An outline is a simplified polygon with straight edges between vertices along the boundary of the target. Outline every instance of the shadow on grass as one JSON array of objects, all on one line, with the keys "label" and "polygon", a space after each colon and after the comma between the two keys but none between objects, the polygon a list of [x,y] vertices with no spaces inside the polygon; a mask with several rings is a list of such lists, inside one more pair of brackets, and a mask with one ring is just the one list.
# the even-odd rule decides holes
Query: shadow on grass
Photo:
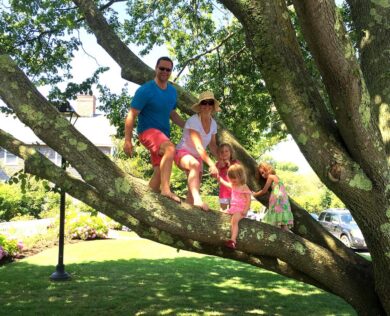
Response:
[{"label": "shadow on grass", "polygon": [[202,258],[185,258],[152,260],[140,259],[94,262],[67,265],[66,270],[72,274],[72,281],[53,282],[48,279],[54,268],[49,266],[37,266],[22,262],[11,264],[0,269],[0,315],[180,315],[355,315],[353,309],[343,301],[337,297],[321,291],[314,287],[290,280],[270,272],[220,258],[206,257]]}]

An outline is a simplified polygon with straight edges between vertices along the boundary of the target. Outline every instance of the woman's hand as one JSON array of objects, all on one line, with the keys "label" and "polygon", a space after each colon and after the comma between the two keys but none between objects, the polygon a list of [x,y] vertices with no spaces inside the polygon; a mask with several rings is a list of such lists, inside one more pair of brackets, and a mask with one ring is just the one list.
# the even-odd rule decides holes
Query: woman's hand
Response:
[{"label": "woman's hand", "polygon": [[217,178],[219,174],[218,169],[215,164],[211,164],[213,165],[209,166],[209,171],[211,175],[212,176],[216,178]]}]

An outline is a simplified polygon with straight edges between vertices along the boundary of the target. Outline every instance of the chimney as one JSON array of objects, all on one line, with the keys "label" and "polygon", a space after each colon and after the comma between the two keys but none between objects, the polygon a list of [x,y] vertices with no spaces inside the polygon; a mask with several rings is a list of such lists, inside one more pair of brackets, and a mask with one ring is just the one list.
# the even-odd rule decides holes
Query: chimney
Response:
[{"label": "chimney", "polygon": [[92,95],[78,95],[76,101],[75,110],[80,117],[93,117],[95,113],[96,107],[96,97]]}]

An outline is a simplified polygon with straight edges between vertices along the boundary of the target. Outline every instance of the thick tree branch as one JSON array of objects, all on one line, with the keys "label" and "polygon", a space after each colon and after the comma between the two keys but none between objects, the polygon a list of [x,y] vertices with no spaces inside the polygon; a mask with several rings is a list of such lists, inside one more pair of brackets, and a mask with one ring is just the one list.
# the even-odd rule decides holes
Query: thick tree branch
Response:
[{"label": "thick tree branch", "polygon": [[352,43],[348,37],[341,18],[337,11],[333,0],[319,1],[295,1],[294,3],[304,35],[320,71],[336,116],[339,131],[354,160],[358,162],[369,177],[377,183],[384,184],[386,180],[382,179],[388,168],[384,145],[380,140],[381,138],[376,118],[373,112],[369,94],[358,63],[355,54]]},{"label": "thick tree branch", "polygon": [[386,152],[388,157],[388,163],[390,163],[390,77],[390,29],[389,25],[390,17],[390,7],[381,2],[358,0],[346,0],[350,7],[351,15],[353,21],[354,31],[357,36],[362,71],[371,97],[371,102],[373,105],[373,112],[379,123],[379,125],[386,148]]},{"label": "thick tree branch", "polygon": [[47,158],[32,147],[26,145],[9,134],[0,129],[0,146],[6,149],[24,160],[26,172],[40,177],[50,181],[63,189],[72,196],[98,210],[130,228],[134,231],[141,237],[171,246],[173,242],[166,242],[174,239],[174,247],[184,250],[213,255],[219,253],[221,257],[228,258],[246,263],[278,273],[287,277],[308,283],[324,289],[330,291],[320,283],[307,276],[299,271],[294,269],[284,262],[271,257],[259,256],[252,256],[241,251],[228,251],[227,249],[205,244],[197,246],[194,240],[185,239],[169,234],[156,228],[144,224],[126,212],[126,210],[117,212],[121,207],[102,199],[102,195],[93,187],[81,180],[70,175],[64,170],[53,163]]},{"label": "thick tree branch", "polygon": [[134,54],[119,38],[115,33],[115,32],[107,23],[104,17],[96,6],[94,2],[90,0],[75,0],[74,2],[81,10],[89,26],[96,36],[98,42],[118,64],[122,70],[121,74],[123,78],[135,83],[140,84],[152,79],[154,75],[153,71]]}]

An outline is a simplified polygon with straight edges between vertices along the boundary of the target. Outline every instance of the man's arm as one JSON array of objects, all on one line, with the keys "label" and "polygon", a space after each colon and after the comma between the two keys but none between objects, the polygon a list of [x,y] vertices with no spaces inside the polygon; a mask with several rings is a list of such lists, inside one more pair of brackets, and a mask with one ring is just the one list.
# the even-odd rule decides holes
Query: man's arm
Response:
[{"label": "man's arm", "polygon": [[132,107],[129,111],[125,121],[125,140],[124,144],[123,149],[126,154],[131,157],[133,148],[132,139],[134,124],[139,113],[139,110],[137,110],[133,108]]},{"label": "man's arm", "polygon": [[174,110],[172,110],[170,114],[170,117],[173,123],[174,123],[183,129],[185,124],[185,122],[178,113]]}]

